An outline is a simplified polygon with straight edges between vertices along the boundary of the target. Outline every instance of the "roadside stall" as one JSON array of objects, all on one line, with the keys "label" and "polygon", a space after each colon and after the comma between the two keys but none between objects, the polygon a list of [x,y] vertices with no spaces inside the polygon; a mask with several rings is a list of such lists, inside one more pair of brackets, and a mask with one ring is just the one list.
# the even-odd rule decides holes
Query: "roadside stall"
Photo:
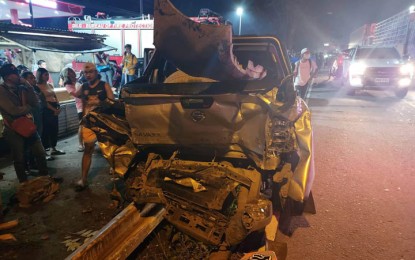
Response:
[{"label": "roadside stall", "polygon": [[[78,120],[75,106],[73,98],[68,94],[64,88],[59,88],[58,84],[60,71],[66,67],[72,67],[72,63],[77,57],[91,55],[100,51],[110,51],[116,49],[102,43],[106,36],[65,31],[54,29],[34,28],[17,25],[0,23],[0,50],[8,54],[8,61],[16,65],[24,65],[32,71],[37,70],[37,61],[41,59],[47,61],[49,71],[54,82],[55,90],[60,101],[62,112],[59,116],[59,136],[61,137],[76,133],[78,126]],[[0,119],[0,130],[3,126],[2,119]]]}]

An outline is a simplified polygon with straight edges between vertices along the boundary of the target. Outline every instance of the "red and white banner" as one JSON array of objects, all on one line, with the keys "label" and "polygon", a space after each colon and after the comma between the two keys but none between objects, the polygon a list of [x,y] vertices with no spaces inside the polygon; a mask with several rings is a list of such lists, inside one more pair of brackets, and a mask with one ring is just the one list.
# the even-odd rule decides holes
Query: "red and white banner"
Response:
[{"label": "red and white banner", "polygon": [[68,29],[71,30],[77,30],[81,29],[92,30],[107,30],[132,29],[153,30],[154,26],[154,25],[153,21],[148,21],[144,22],[140,21],[134,22],[117,22],[117,23],[109,21],[104,23],[100,20],[99,23],[91,22],[92,23],[81,21],[83,22],[78,22],[68,23]]}]

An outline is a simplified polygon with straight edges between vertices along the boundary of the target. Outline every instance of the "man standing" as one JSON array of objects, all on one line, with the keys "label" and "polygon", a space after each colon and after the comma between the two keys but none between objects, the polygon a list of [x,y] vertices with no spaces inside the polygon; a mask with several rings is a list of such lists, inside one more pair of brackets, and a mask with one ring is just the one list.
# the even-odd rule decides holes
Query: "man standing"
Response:
[{"label": "man standing", "polygon": [[47,69],[46,61],[44,60],[38,60],[37,64],[38,66],[38,68],[42,68]]},{"label": "man standing", "polygon": [[301,50],[301,56],[300,60],[295,63],[294,74],[294,79],[295,77],[294,84],[296,89],[299,93],[299,94],[302,99],[305,99],[308,88],[312,81],[317,71],[317,66],[315,62],[310,59],[310,51],[306,48],[305,48]]},{"label": "man standing", "polygon": [[40,175],[48,175],[48,172],[46,160],[46,154],[37,132],[29,137],[24,137],[20,135],[11,128],[13,121],[20,117],[24,116],[31,117],[30,113],[34,107],[39,106],[39,101],[32,86],[19,76],[17,68],[12,64],[6,64],[0,68],[0,74],[4,81],[4,83],[0,85],[0,111],[5,122],[5,128],[3,134],[11,149],[13,157],[15,170],[20,183],[27,181],[27,176],[25,172],[25,149],[26,147],[30,148],[35,157],[39,172]]},{"label": "man standing", "polygon": [[[98,72],[94,63],[85,63],[83,70],[84,75],[87,81],[76,91],[75,95],[83,100],[83,116],[99,106],[107,99],[114,99],[114,95],[108,83],[105,82],[98,79]],[[97,138],[94,132],[90,129],[84,126],[82,128],[82,136],[84,143],[84,151],[82,159],[82,174],[81,179],[77,182],[76,189],[78,191],[84,190],[87,186],[87,180],[88,174],[91,164],[92,156]]]},{"label": "man standing", "polygon": [[126,44],[125,46],[125,50],[122,62],[122,73],[121,86],[135,79],[136,77],[136,66],[138,61],[135,55],[131,53],[131,44]]}]

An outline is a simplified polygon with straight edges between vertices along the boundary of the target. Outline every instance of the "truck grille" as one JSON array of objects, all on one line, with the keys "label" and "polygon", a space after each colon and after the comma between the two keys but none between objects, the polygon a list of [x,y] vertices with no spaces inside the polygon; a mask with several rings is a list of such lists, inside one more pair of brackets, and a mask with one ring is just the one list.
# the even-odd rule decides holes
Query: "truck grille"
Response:
[{"label": "truck grille", "polygon": [[386,68],[380,67],[382,68],[376,67],[370,67],[366,69],[365,75],[366,77],[377,78],[394,78],[399,76],[399,68],[397,67],[384,67]]}]

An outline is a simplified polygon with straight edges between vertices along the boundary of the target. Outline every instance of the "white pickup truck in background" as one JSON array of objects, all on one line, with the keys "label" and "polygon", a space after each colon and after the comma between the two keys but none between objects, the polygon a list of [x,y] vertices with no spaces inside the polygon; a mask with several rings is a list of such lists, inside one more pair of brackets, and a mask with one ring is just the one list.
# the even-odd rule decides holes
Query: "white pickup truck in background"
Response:
[{"label": "white pickup truck in background", "polygon": [[411,86],[413,75],[413,65],[402,60],[402,59],[398,51],[393,47],[378,47],[373,46],[369,47],[357,47],[349,50],[349,55],[345,58],[342,82],[343,83],[350,87],[349,93],[354,96],[356,89],[393,90],[397,98],[403,98],[407,95],[410,84]]}]

